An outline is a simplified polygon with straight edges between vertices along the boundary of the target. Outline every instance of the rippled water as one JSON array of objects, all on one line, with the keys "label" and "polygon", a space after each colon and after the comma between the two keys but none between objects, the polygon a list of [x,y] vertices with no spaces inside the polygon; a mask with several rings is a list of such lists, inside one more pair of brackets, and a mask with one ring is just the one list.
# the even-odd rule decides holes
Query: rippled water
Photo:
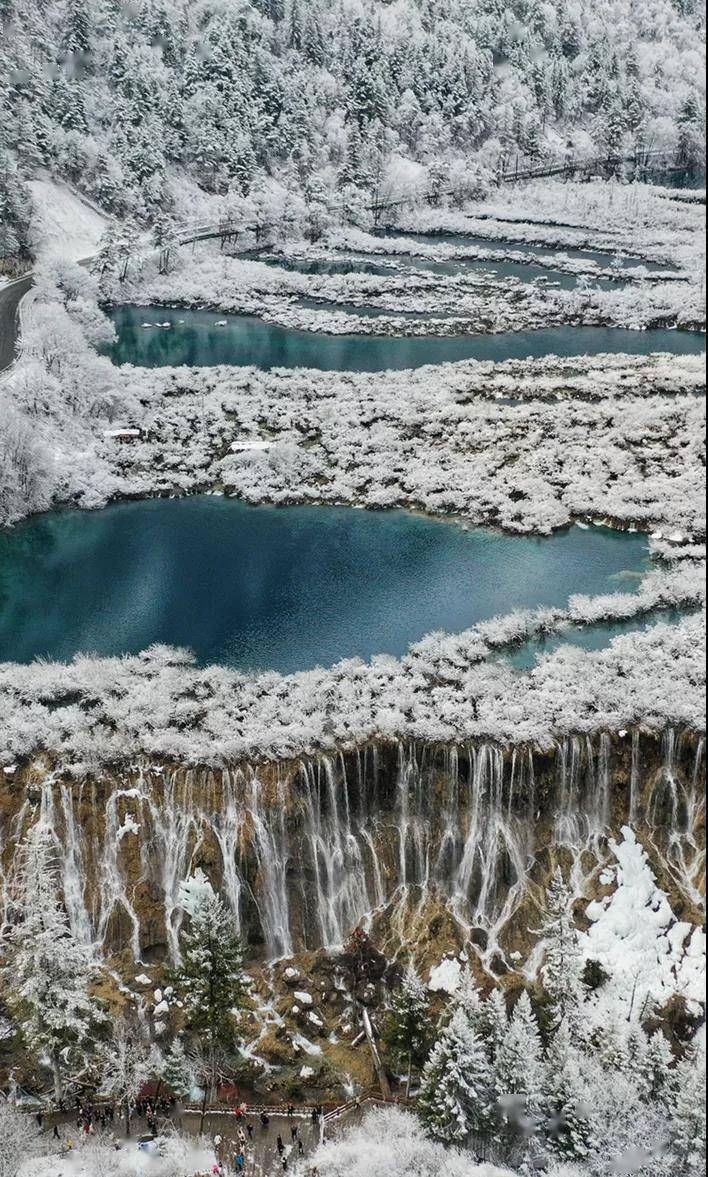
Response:
[{"label": "rippled water", "polygon": [[550,355],[573,356],[603,352],[641,354],[659,350],[681,354],[702,352],[706,343],[701,333],[666,330],[637,331],[599,327],[563,327],[489,335],[395,337],[360,335],[331,335],[287,328],[266,322],[254,316],[228,315],[212,310],[190,310],[126,305],[113,308],[111,315],[117,331],[117,342],[107,351],[115,363],[153,367],[169,365],[210,366],[222,364],[262,368],[311,368],[330,371],[366,371],[399,370],[468,359],[497,361]]},{"label": "rippled water", "polygon": [[464,530],[457,524],[400,511],[375,512],[333,507],[254,507],[214,496],[121,503],[97,512],[61,511],[31,520],[0,536],[0,660],[28,661],[38,655],[67,660],[78,651],[109,655],[136,652],[156,642],[192,647],[200,662],[293,671],[352,657],[401,652],[432,630],[460,631],[480,620],[523,606],[564,605],[570,594],[633,590],[647,559],[646,537],[599,528],[572,528],[548,538],[516,537],[485,529]]}]

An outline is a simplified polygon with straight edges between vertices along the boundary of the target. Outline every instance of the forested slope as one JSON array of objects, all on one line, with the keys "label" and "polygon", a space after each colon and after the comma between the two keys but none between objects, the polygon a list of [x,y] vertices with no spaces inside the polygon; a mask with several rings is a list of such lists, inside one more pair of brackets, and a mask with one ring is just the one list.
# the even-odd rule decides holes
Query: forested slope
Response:
[{"label": "forested slope", "polygon": [[460,199],[483,188],[504,163],[568,154],[585,157],[636,149],[669,148],[690,163],[702,155],[702,5],[695,0],[399,0],[199,0],[96,0],[0,0],[3,50],[0,59],[0,256],[14,254],[30,241],[30,202],[22,180],[46,165],[119,216],[150,222],[191,191],[190,178],[208,192],[233,192],[236,200],[277,178],[290,198],[318,222],[359,219],[373,197],[412,192],[433,202],[440,193]]}]

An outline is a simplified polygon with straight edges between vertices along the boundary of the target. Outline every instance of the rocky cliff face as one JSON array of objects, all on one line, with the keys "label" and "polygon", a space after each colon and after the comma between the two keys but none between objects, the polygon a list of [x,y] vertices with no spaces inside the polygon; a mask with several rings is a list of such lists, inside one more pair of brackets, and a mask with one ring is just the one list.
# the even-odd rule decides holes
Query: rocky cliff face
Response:
[{"label": "rocky cliff face", "polygon": [[543,886],[557,861],[569,872],[578,896],[596,895],[602,866],[609,858],[608,837],[632,823],[678,917],[698,922],[702,888],[704,739],[693,733],[668,730],[660,737],[634,732],[568,739],[548,752],[507,750],[494,746],[373,745],[312,761],[237,766],[221,771],[160,765],[75,782],[39,763],[18,769],[0,782],[1,854],[5,900],[11,889],[17,844],[30,823],[42,818],[52,825],[61,862],[65,900],[75,935],[98,944],[119,969],[131,970],[137,961],[157,964],[176,955],[180,930],[179,883],[199,866],[225,894],[254,963],[336,946],[362,921],[373,927],[377,943],[391,956],[414,945],[420,960],[440,960],[441,951],[468,943],[476,947],[480,965],[492,979],[530,962]]}]

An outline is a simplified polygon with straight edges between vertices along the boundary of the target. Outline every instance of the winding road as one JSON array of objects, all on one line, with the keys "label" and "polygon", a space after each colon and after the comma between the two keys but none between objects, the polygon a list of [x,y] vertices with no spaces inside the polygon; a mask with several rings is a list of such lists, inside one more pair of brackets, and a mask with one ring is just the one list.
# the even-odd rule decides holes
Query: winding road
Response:
[{"label": "winding road", "polygon": [[15,357],[18,332],[18,308],[21,300],[31,287],[34,279],[32,274],[28,274],[0,288],[0,373],[10,367]]}]

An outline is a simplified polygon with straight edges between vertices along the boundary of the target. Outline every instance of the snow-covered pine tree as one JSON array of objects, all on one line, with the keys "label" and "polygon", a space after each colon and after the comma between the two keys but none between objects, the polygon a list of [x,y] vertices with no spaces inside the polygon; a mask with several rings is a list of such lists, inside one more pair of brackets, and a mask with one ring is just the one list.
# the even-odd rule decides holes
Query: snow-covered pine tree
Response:
[{"label": "snow-covered pine tree", "polygon": [[528,993],[524,990],[516,1003],[507,1030],[498,1049],[494,1067],[494,1077],[498,1106],[507,1124],[510,1135],[515,1138],[520,1134],[529,1137],[535,1130],[541,1108],[544,1079],[544,1065],[542,1043]]},{"label": "snow-covered pine tree", "polygon": [[673,1177],[686,1177],[706,1172],[706,1073],[705,1050],[692,1049],[677,1066],[675,1074],[675,1093],[670,1119],[669,1171]]},{"label": "snow-covered pine tree", "polygon": [[17,891],[14,898],[16,922],[11,930],[9,959],[4,971],[5,987],[28,1044],[34,1052],[49,1059],[53,1077],[55,1100],[62,1099],[66,1073],[82,1067],[99,1023],[106,1019],[89,991],[96,968],[89,947],[74,940],[66,912],[60,900],[60,878],[52,832],[44,822],[38,822],[30,830],[21,849]]},{"label": "snow-covered pine tree", "polygon": [[493,1113],[492,1073],[482,1042],[474,1030],[464,1010],[458,1006],[432,1051],[424,1068],[419,1107],[423,1120],[432,1136],[446,1143],[465,1143],[474,1134],[485,1135],[491,1132],[494,1120]]},{"label": "snow-covered pine tree", "polygon": [[130,1119],[132,1106],[151,1073],[151,1056],[149,1044],[145,1042],[139,1025],[124,1017],[114,1022],[110,1039],[98,1047],[97,1057],[101,1078],[99,1090],[100,1094],[114,1101],[122,1110],[126,1135],[130,1136]]},{"label": "snow-covered pine tree", "polygon": [[676,1073],[674,1066],[674,1057],[669,1042],[661,1031],[656,1031],[648,1040],[639,1062],[638,1070],[642,1092],[647,1097],[662,1104],[670,1105],[674,1092]]},{"label": "snow-covered pine tree", "polygon": [[185,1098],[192,1089],[193,1083],[192,1068],[188,1059],[181,1039],[176,1037],[165,1057],[160,1072],[160,1077],[165,1086],[178,1098]]},{"label": "snow-covered pine tree", "polygon": [[242,967],[242,947],[233,927],[233,917],[199,868],[180,888],[180,903],[188,918],[188,925],[183,935],[181,964],[174,974],[174,982],[184,1003],[186,1029],[197,1045],[204,1091],[203,1114],[208,1097],[214,1096],[225,1057],[234,1047],[233,1017],[243,1001],[245,989]]},{"label": "snow-covered pine tree", "polygon": [[491,1062],[495,1061],[500,1046],[506,1034],[508,1026],[508,1018],[505,1000],[504,996],[500,989],[495,987],[481,1005],[478,1015],[477,1028]]},{"label": "snow-covered pine tree", "polygon": [[461,974],[460,984],[455,994],[455,1004],[463,1008],[474,1029],[480,1034],[479,1022],[482,1008],[482,1000],[478,986],[471,970],[468,966]]},{"label": "snow-covered pine tree", "polygon": [[400,984],[393,994],[391,1014],[384,1033],[386,1043],[396,1057],[404,1061],[407,1069],[406,1090],[406,1098],[410,1095],[413,1068],[421,1065],[425,1059],[426,1045],[429,1037],[430,1025],[429,1000],[425,985],[413,965],[408,965]]},{"label": "snow-covered pine tree", "polygon": [[543,1098],[544,1129],[549,1147],[556,1153],[568,1159],[581,1160],[588,1155],[592,1144],[590,1126],[582,1111],[582,1089],[581,1074],[577,1050],[567,1024],[564,1020],[555,1029],[547,1051],[544,1077]]},{"label": "snow-covered pine tree", "polygon": [[564,1020],[572,1034],[578,1029],[579,1019],[578,1015],[585,993],[582,980],[583,960],[578,934],[572,911],[572,893],[564,881],[561,870],[558,866],[553,875],[548,889],[545,909],[539,930],[544,939],[544,959],[541,969],[541,979],[552,1004],[556,1025]]}]

